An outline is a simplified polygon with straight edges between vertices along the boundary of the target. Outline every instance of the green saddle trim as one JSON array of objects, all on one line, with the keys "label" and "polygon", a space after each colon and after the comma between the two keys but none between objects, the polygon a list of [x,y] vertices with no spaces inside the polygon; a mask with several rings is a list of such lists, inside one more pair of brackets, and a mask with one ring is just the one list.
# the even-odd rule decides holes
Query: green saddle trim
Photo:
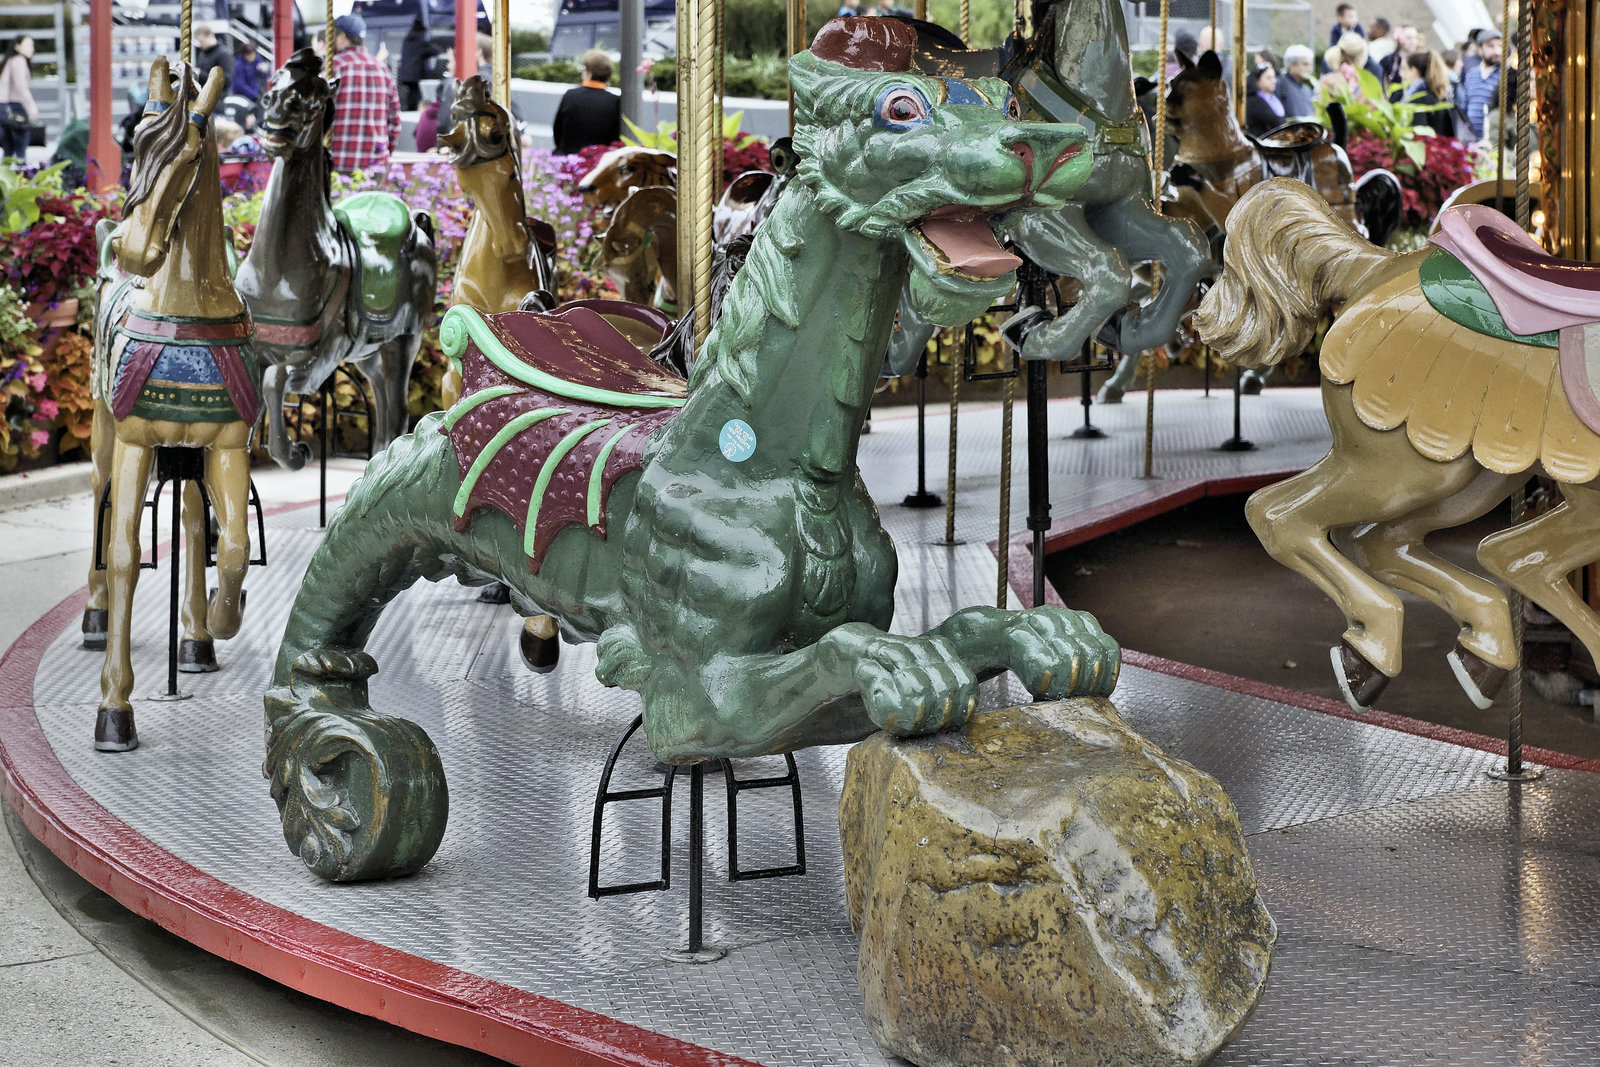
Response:
[{"label": "green saddle trim", "polygon": [[[599,405],[629,408],[667,408],[684,406],[687,398],[627,393],[570,382],[526,363],[507,350],[479,312],[466,305],[455,305],[446,312],[440,327],[440,341],[446,355],[459,371],[469,339],[490,363],[511,378],[561,398]],[[480,402],[475,395],[468,400],[474,405]]]},{"label": "green saddle trim", "polygon": [[1424,294],[1434,309],[1454,322],[1480,334],[1516,343],[1556,349],[1559,344],[1558,330],[1529,335],[1516,334],[1508,328],[1486,289],[1457,257],[1441,248],[1435,247],[1419,269],[1419,280]]},{"label": "green saddle trim", "polygon": [[405,202],[393,194],[379,191],[367,191],[345,198],[334,207],[335,217],[358,246],[360,262],[360,294],[363,305],[369,313],[379,314],[388,312],[395,304],[400,284],[401,254],[411,232],[412,224],[411,212]]}]

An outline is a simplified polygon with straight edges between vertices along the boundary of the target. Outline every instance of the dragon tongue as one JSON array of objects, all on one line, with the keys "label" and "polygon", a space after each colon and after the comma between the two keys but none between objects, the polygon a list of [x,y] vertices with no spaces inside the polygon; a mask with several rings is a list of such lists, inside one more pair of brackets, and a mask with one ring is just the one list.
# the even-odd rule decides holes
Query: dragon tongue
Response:
[{"label": "dragon tongue", "polygon": [[989,216],[977,207],[951,205],[937,209],[920,224],[922,234],[944,257],[952,268],[972,276],[985,279],[997,278],[1021,265],[1021,260],[1000,247],[989,224]]}]

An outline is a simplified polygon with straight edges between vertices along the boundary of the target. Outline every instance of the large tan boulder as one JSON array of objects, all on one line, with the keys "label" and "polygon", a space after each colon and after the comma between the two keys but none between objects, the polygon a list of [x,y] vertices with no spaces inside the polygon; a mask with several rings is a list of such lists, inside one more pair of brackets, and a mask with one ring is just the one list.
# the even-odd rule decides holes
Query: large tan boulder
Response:
[{"label": "large tan boulder", "polygon": [[840,812],[849,912],[861,942],[858,975],[871,1030],[886,1049],[924,1067],[1035,1065],[1168,1065],[1205,1063],[1244,1026],[1266,984],[1276,929],[1259,896],[1235,808],[1217,781],[1141,738],[1104,699],[1082,698],[981,713],[959,732],[907,740],[876,734],[850,752]]}]

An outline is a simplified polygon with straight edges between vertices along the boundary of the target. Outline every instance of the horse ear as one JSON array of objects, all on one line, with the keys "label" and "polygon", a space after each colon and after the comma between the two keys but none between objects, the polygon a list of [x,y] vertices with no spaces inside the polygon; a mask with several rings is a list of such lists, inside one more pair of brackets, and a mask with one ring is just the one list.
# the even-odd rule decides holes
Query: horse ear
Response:
[{"label": "horse ear", "polygon": [[172,101],[172,92],[168,62],[165,56],[157,56],[152,63],[149,74],[148,89],[148,99],[169,105]]},{"label": "horse ear", "polygon": [[221,99],[225,88],[222,68],[218,66],[212,68],[195,104],[194,109],[198,114],[209,117]]},{"label": "horse ear", "polygon": [[1195,66],[1194,61],[1190,58],[1188,54],[1180,50],[1174,50],[1181,68],[1184,71],[1192,71]]},{"label": "horse ear", "polygon": [[1198,64],[1198,70],[1201,76],[1208,80],[1220,80],[1224,74],[1221,61],[1216,52],[1208,50],[1201,57]]},{"label": "horse ear", "polygon": [[[1150,93],[1156,89],[1157,83],[1143,76],[1136,76],[1133,83],[1135,99],[1139,99]],[[1180,57],[1183,53],[1179,53]]]}]

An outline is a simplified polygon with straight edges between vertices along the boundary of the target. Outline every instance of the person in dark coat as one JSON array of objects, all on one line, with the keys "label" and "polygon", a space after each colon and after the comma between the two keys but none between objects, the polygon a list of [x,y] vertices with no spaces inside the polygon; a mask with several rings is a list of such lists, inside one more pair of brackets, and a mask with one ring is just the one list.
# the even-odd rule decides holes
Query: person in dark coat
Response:
[{"label": "person in dark coat", "polygon": [[581,57],[585,78],[580,86],[567,92],[562,98],[553,121],[554,150],[558,154],[574,154],[588,146],[609,144],[619,139],[621,134],[620,97],[609,92],[606,87],[612,73],[612,62],[605,53],[592,49]]},{"label": "person in dark coat", "polygon": [[244,40],[239,43],[233,69],[232,84],[229,94],[255,101],[259,100],[271,75],[271,67],[261,55],[253,41]]},{"label": "person in dark coat", "polygon": [[200,24],[193,27],[194,61],[195,75],[200,85],[204,85],[212,69],[219,67],[223,70],[223,96],[231,93],[234,79],[235,63],[233,54],[218,38],[214,30],[208,25]]},{"label": "person in dark coat", "polygon": [[432,62],[443,50],[430,36],[426,25],[420,16],[415,18],[402,43],[397,77],[402,111],[417,110],[421,101],[420,82],[430,77],[432,73]]},{"label": "person in dark coat", "polygon": [[1270,64],[1263,64],[1254,69],[1247,77],[1246,117],[1246,132],[1254,136],[1259,136],[1285,123],[1286,108],[1276,92],[1277,84],[1277,72]]},{"label": "person in dark coat", "polygon": [[[1449,86],[1442,62],[1429,50],[1408,53],[1402,62],[1402,87],[1396,90],[1391,99],[1415,105],[1435,105],[1448,98]],[[1436,136],[1451,137],[1456,135],[1456,121],[1452,107],[1416,113],[1413,120],[1414,127],[1430,128]]]}]

